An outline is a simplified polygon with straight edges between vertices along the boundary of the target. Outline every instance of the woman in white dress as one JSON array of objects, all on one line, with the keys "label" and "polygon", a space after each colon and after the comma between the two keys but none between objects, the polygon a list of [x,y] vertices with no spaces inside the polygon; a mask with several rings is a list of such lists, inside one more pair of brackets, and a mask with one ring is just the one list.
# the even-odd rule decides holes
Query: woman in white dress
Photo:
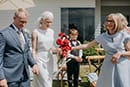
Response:
[{"label": "woman in white dress", "polygon": [[53,14],[51,12],[47,11],[45,11],[45,13],[44,11],[39,19],[39,28],[35,29],[34,30],[32,33],[32,52],[33,56],[37,62],[39,70],[39,75],[34,75],[32,85],[34,87],[52,87],[52,78],[53,66],[52,59],[53,61],[52,56],[50,50],[56,51],[55,50],[57,49],[53,47],[54,39],[54,33],[53,29],[50,28],[52,24],[53,18]]},{"label": "woman in white dress", "polygon": [[126,30],[125,32],[126,23],[123,23],[126,21],[123,21],[121,17],[116,13],[111,13],[113,14],[109,14],[106,18],[106,20],[104,24],[104,25],[106,29],[106,32],[96,37],[95,40],[91,41],[90,43],[81,45],[73,48],[73,50],[76,49],[86,49],[98,44],[98,43],[101,44],[104,49],[106,53],[106,56],[103,63],[99,77],[97,81],[96,87],[130,87],[130,59],[129,61],[130,53],[130,35]]}]

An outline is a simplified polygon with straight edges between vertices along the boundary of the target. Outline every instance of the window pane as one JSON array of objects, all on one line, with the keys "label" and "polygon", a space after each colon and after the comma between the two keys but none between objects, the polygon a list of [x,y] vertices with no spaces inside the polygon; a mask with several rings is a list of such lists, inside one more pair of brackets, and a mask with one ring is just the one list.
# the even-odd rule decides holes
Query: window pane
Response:
[{"label": "window pane", "polygon": [[67,34],[68,34],[68,30],[73,27],[76,27],[77,28],[79,32],[79,36],[78,40],[80,40],[82,42],[85,40],[91,41],[90,40],[94,39],[95,21],[94,23],[94,8],[61,8],[61,31]]}]

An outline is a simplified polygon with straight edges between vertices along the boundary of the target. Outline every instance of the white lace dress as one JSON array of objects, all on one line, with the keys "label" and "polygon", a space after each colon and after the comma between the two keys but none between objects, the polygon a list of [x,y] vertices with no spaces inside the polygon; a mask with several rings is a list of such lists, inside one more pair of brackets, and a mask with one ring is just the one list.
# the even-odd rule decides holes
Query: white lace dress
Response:
[{"label": "white lace dress", "polygon": [[37,29],[33,30],[37,33],[37,62],[40,74],[38,75],[34,75],[32,85],[34,87],[52,87],[52,75],[53,69],[53,65],[52,61],[53,63],[53,58],[51,56],[53,55],[51,55],[49,50],[51,50],[49,49],[53,46],[54,38],[54,32],[53,30],[49,28],[50,29],[45,30]]}]

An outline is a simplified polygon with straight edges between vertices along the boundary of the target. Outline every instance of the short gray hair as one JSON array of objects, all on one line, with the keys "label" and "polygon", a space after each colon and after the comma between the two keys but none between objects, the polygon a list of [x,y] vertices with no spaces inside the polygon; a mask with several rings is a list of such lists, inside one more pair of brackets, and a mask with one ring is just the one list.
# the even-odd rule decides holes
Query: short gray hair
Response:
[{"label": "short gray hair", "polygon": [[54,17],[53,13],[49,11],[46,11],[42,13],[40,17],[39,17],[37,21],[38,21],[38,26],[42,25],[41,24],[41,21],[47,19],[52,19],[53,21]]},{"label": "short gray hair", "polygon": [[19,8],[15,11],[14,16],[18,17],[21,12],[24,12],[26,16],[29,16],[29,12],[25,9],[23,8]]},{"label": "short gray hair", "polygon": [[41,18],[46,19],[50,18],[51,19],[55,18],[54,17],[53,13],[49,11],[46,11],[41,14]]}]

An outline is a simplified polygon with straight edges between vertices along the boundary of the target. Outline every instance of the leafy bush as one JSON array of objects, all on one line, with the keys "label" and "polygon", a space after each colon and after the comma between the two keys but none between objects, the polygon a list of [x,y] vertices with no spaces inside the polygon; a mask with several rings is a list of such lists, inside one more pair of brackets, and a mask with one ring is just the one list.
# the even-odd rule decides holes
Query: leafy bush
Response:
[{"label": "leafy bush", "polygon": [[[83,63],[86,63],[87,62],[85,58],[87,56],[98,55],[95,49],[95,48],[99,48],[99,45],[95,45],[97,46],[94,46],[90,48],[83,50]],[[105,52],[104,51],[100,51],[99,54],[101,55],[105,55]],[[86,41],[86,39],[83,43],[85,44],[89,42],[90,41]]]}]

